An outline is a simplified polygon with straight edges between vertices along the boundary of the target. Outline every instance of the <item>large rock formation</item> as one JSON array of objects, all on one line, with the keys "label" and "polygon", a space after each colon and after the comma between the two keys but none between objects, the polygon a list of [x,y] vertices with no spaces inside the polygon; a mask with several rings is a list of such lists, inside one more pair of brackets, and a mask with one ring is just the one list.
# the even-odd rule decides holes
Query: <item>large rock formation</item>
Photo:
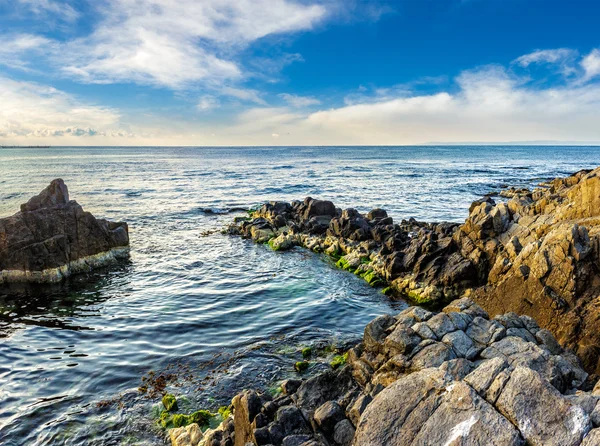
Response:
[{"label": "large rock formation", "polygon": [[562,343],[575,351],[581,358],[589,371],[600,373],[600,226],[600,168],[590,171],[581,171],[569,177],[555,180],[532,191],[511,189],[498,204],[490,196],[474,202],[464,225],[445,223],[421,223],[412,219],[396,225],[384,210],[376,209],[364,216],[353,209],[339,210],[330,202],[307,198],[303,202],[283,203],[268,203],[255,212],[251,220],[232,226],[231,231],[261,242],[268,242],[275,250],[286,249],[298,245],[339,258],[338,265],[360,275],[373,285],[388,284],[388,289],[419,304],[441,305],[462,296],[470,296],[493,315],[509,311],[534,316],[543,327],[552,331]]},{"label": "large rock formation", "polygon": [[10,217],[0,219],[0,284],[17,282],[44,283],[58,282],[73,273],[84,271],[107,264],[127,254],[129,241],[127,223],[117,223],[95,218],[91,213],[85,212],[76,201],[70,201],[67,187],[61,179],[56,179],[38,195],[21,205],[21,211]]},{"label": "large rock formation", "polygon": [[540,328],[531,317],[510,313],[491,319],[483,309],[467,298],[453,302],[438,313],[413,306],[395,316],[380,316],[367,325],[362,342],[347,353],[348,365],[340,370],[332,370],[302,381],[283,382],[284,395],[276,398],[253,391],[246,391],[233,398],[234,420],[205,436],[203,445],[366,446],[435,445],[494,445],[498,446],[537,445],[592,445],[600,438],[600,385],[590,391],[592,384],[575,355],[563,349],[548,331]]}]

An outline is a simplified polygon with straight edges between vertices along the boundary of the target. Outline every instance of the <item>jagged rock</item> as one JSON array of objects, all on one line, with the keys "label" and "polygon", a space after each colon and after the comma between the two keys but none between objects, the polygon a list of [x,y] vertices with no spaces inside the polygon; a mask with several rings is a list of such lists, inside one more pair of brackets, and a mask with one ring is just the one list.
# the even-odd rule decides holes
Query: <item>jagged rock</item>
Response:
[{"label": "jagged rock", "polygon": [[[490,320],[487,314],[472,301],[465,298],[451,302],[440,314],[412,307],[397,315],[374,319],[365,335],[378,340],[370,343],[362,342],[348,352],[348,366],[338,371],[329,371],[307,379],[298,387],[296,382],[286,382],[289,394],[272,400],[249,390],[234,398],[235,434],[221,431],[219,441],[235,441],[236,446],[251,442],[256,445],[350,445],[359,446],[459,444],[464,445],[572,445],[589,444],[598,435],[592,430],[600,421],[600,383],[593,392],[585,391],[587,375],[580,366],[576,357],[565,350],[532,335],[540,330],[531,318],[508,314]],[[413,328],[417,324],[433,322],[436,328],[448,323],[446,318],[455,320],[454,329],[438,339],[422,339]],[[396,349],[381,347],[389,344],[405,338],[404,354],[397,353]],[[494,336],[510,330],[526,330],[531,336]],[[360,367],[370,367],[361,380],[353,378]],[[422,340],[414,347],[413,336]]]},{"label": "jagged rock", "polygon": [[68,189],[62,179],[56,179],[38,195],[21,206],[21,211],[10,217],[0,219],[0,284],[16,282],[43,283],[58,282],[74,273],[85,271],[112,263],[117,259],[128,255],[128,227],[126,223],[118,223],[96,218],[89,212],[85,212],[77,202],[69,200]]},{"label": "jagged rock", "polygon": [[512,373],[496,404],[498,408],[513,424],[517,426],[528,444],[537,445],[561,446],[578,445],[591,428],[590,420],[581,407],[573,404],[563,396],[538,373],[525,367],[517,367]]}]

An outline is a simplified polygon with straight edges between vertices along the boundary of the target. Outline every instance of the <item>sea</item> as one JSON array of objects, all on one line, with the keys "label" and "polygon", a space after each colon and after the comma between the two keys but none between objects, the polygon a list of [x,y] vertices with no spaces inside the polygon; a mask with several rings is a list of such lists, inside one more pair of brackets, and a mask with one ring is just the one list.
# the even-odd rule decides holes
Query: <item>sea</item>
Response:
[{"label": "sea", "polygon": [[162,390],[178,396],[181,412],[205,409],[214,411],[243,389],[254,388],[275,394],[282,379],[300,377],[293,367],[306,346],[314,351],[306,376],[327,369],[332,355],[359,340],[366,324],[377,315],[398,313],[409,304],[400,300],[393,301],[351,273],[336,269],[329,259],[299,248],[281,254],[247,240],[222,234],[220,229],[263,202],[300,200],[308,196],[332,201],[341,208],[353,207],[364,213],[377,207],[386,209],[396,222],[412,217],[426,221],[464,222],[471,201],[509,187],[533,187],[553,178],[600,165],[600,147],[498,146],[349,147],[85,147],[17,148],[0,150],[0,218],[17,213],[20,205],[47,186],[52,179],[63,178],[72,198],[97,217],[129,223],[131,250],[130,259],[93,273],[76,276],[55,287],[0,289],[0,445],[164,445],[165,435],[156,422]]}]

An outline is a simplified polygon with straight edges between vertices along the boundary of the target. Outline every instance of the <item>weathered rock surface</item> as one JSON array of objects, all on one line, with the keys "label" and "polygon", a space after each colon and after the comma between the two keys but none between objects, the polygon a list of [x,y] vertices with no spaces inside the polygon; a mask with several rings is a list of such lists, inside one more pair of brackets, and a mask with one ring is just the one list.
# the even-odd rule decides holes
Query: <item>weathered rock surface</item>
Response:
[{"label": "weathered rock surface", "polygon": [[[389,285],[391,290],[420,304],[424,303],[441,305],[459,297],[469,296],[491,314],[496,315],[510,311],[535,317],[541,327],[548,330],[581,357],[588,371],[600,373],[600,199],[600,167],[592,171],[581,171],[569,177],[557,179],[532,191],[512,189],[504,194],[504,201],[496,203],[490,196],[474,202],[464,224],[418,222],[412,219],[394,223],[384,210],[376,209],[364,215],[353,209],[340,210],[330,202],[307,198],[302,202],[283,203],[277,202],[268,203],[255,212],[251,220],[230,228],[230,232],[251,238],[260,242],[270,242],[274,249],[288,249],[297,245],[338,258],[338,265],[363,277],[372,285]],[[522,327],[511,327],[516,334]]]},{"label": "weathered rock surface", "polygon": [[21,211],[9,217],[0,219],[0,283],[24,282],[41,283],[57,282],[73,273],[84,271],[109,263],[127,254],[129,241],[127,224],[98,219],[88,212],[84,211],[76,201],[70,201],[67,187],[62,179],[56,179],[38,195],[21,205]]},{"label": "weathered rock surface", "polygon": [[[216,445],[234,444],[239,446],[282,445],[320,446],[449,445],[513,446],[520,445],[597,445],[600,429],[600,391],[590,391],[593,384],[574,355],[560,346],[548,331],[543,338],[535,335],[541,330],[531,317],[510,313],[491,319],[483,309],[467,298],[451,302],[439,314],[413,306],[393,317],[379,317],[367,325],[363,342],[348,351],[348,365],[340,370],[332,370],[305,380],[299,387],[296,381],[283,387],[289,391],[276,399],[248,390],[233,399],[235,429],[222,432]],[[397,344],[399,339],[408,340],[398,348],[385,348]]]}]

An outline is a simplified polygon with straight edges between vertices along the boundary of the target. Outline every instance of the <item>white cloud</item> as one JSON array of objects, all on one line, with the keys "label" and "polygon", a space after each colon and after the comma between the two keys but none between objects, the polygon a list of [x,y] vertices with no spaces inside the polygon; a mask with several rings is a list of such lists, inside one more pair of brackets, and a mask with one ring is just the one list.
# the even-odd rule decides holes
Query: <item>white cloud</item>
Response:
[{"label": "white cloud", "polygon": [[0,64],[13,68],[20,69],[26,71],[31,71],[30,64],[28,58],[22,58],[24,54],[38,56],[54,46],[53,41],[44,37],[28,34],[17,34],[8,36],[0,36]]},{"label": "white cloud", "polygon": [[[49,49],[51,63],[66,75],[86,83],[109,83],[128,82],[174,89],[197,88],[207,89],[216,88],[243,80],[245,73],[239,58],[239,52],[253,42],[266,36],[310,30],[327,16],[327,9],[321,4],[309,5],[291,0],[205,0],[201,1],[143,0],[108,0],[108,4],[97,6],[100,19],[89,36],[63,42],[51,42],[56,47]],[[56,3],[48,0],[24,0],[32,7],[52,9]],[[301,56],[293,55],[296,60]]]},{"label": "white cloud", "polygon": [[197,105],[197,108],[202,111],[207,111],[211,110],[220,106],[220,102],[215,97],[206,95],[208,96],[201,97]]},{"label": "white cloud", "polygon": [[260,94],[257,90],[228,87],[223,87],[220,91],[221,94],[245,101],[266,105],[266,102],[261,98]]},{"label": "white cloud", "polygon": [[535,63],[557,63],[563,61],[564,59],[571,58],[577,55],[577,52],[573,50],[564,48],[558,49],[540,50],[521,56],[514,61],[524,67],[526,67]]},{"label": "white cloud", "polygon": [[12,80],[4,77],[0,77],[0,137],[10,140],[20,140],[27,137],[40,137],[46,140],[55,137],[67,137],[74,138],[84,136],[93,136],[101,134],[111,128],[117,127],[120,116],[116,110],[110,108],[87,104],[83,103],[76,98],[61,91],[39,84]]},{"label": "white cloud", "polygon": [[595,49],[586,56],[585,56],[581,63],[582,67],[584,70],[584,80],[589,80],[599,75],[600,75],[600,50]]},{"label": "white cloud", "polygon": [[58,17],[66,21],[72,22],[78,19],[80,15],[78,11],[65,1],[45,0],[16,0],[20,7],[25,8],[37,15],[45,15],[50,14]]},{"label": "white cloud", "polygon": [[536,64],[540,65],[542,64],[555,65],[560,73],[566,76],[569,76],[577,73],[575,61],[578,56],[578,52],[574,50],[565,48],[556,49],[538,50],[515,59],[513,62],[523,67],[528,67],[531,65]]},{"label": "white cloud", "polygon": [[301,108],[308,107],[314,105],[320,104],[321,101],[313,97],[301,96],[285,93],[277,95],[293,107],[297,108]]}]

